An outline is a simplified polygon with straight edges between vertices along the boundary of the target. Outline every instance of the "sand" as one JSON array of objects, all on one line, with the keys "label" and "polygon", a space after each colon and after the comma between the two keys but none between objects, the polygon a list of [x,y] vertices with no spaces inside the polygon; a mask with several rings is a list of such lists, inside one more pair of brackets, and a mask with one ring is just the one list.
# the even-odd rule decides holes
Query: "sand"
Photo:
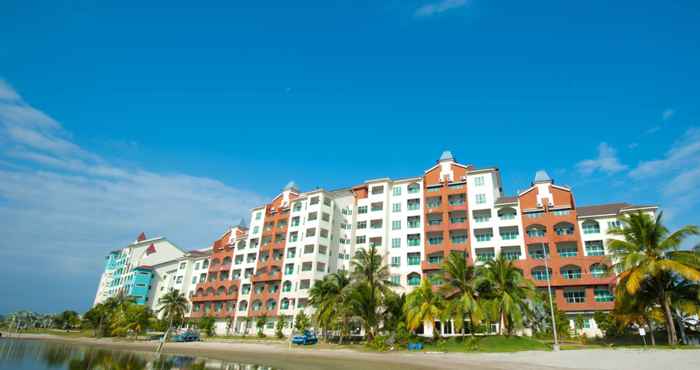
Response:
[{"label": "sand", "polygon": [[[242,341],[232,341],[220,342],[209,341],[190,343],[167,343],[164,353],[187,355],[244,363],[256,363],[286,369],[378,369],[385,370],[442,369],[508,369],[527,370],[543,369],[658,370],[675,370],[700,369],[700,349],[671,350],[667,349],[586,349],[555,352],[533,351],[510,353],[418,353],[399,352],[379,353],[366,352],[347,349],[323,349],[311,347],[289,347],[285,344]],[[96,347],[150,352],[155,349],[157,342],[136,342],[114,339],[72,338],[43,334],[22,334],[20,338],[65,342]]]}]

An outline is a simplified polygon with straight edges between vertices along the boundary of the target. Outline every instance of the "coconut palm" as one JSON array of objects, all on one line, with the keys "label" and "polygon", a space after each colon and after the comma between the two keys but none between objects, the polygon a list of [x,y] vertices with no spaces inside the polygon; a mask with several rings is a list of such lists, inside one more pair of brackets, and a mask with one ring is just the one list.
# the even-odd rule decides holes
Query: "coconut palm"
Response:
[{"label": "coconut palm", "polygon": [[[427,321],[434,324],[435,321],[441,318],[445,305],[442,295],[434,291],[431,283],[427,277],[423,277],[419,286],[407,295],[405,308],[406,318],[406,325],[408,330],[413,331],[424,324]],[[434,329],[432,334],[436,339],[439,335],[439,332]]]},{"label": "coconut palm", "polygon": [[188,310],[188,301],[185,295],[176,290],[172,289],[159,299],[158,303],[160,306],[157,312],[163,314],[163,318],[169,321],[167,330],[162,339],[159,349],[160,350],[167,339],[174,323],[181,321]]},{"label": "coconut palm", "polygon": [[353,304],[364,323],[368,340],[371,340],[377,332],[379,323],[378,310],[381,303],[383,294],[387,292],[390,287],[394,285],[389,279],[390,275],[387,265],[383,263],[383,258],[378,252],[375,245],[372,243],[368,249],[362,248],[357,251],[351,263],[353,269],[351,277],[355,285],[353,293]]},{"label": "coconut palm", "polygon": [[481,270],[478,285],[484,289],[484,308],[495,319],[499,321],[499,335],[511,334],[512,330],[522,326],[524,318],[530,311],[529,302],[537,298],[536,291],[533,283],[525,278],[520,270],[515,267],[512,261],[500,256],[487,262]]},{"label": "coconut palm", "polygon": [[126,336],[130,332],[137,336],[148,328],[150,321],[153,317],[151,310],[145,306],[134,304],[130,304],[122,309],[116,314],[114,319],[111,323],[113,334]]},{"label": "coconut palm", "polygon": [[447,303],[444,314],[446,319],[450,318],[454,320],[455,330],[461,332],[464,337],[464,323],[466,319],[469,319],[472,325],[478,325],[483,317],[483,312],[479,299],[477,280],[476,268],[468,264],[464,255],[459,253],[453,252],[448,257],[442,266],[445,273],[445,284],[440,287],[443,294],[447,299]]},{"label": "coconut palm", "polygon": [[656,303],[660,305],[663,311],[669,344],[675,345],[678,340],[675,326],[673,322],[671,294],[667,288],[662,275],[668,273],[675,277],[696,281],[700,280],[700,254],[696,251],[685,251],[679,249],[684,240],[689,236],[700,235],[700,230],[697,226],[687,225],[671,233],[662,223],[663,212],[659,213],[655,218],[643,213],[639,212],[620,217],[622,228],[611,229],[608,233],[622,237],[608,240],[608,247],[613,257],[614,266],[619,275],[619,284],[625,288],[629,294],[635,295],[648,280],[655,286],[656,298]]},{"label": "coconut palm", "polygon": [[310,291],[310,303],[315,307],[314,319],[324,331],[324,335],[326,330],[332,326],[343,328],[347,326],[350,314],[349,306],[350,294],[350,279],[346,271],[342,270],[328,275],[321,280],[316,282]]}]

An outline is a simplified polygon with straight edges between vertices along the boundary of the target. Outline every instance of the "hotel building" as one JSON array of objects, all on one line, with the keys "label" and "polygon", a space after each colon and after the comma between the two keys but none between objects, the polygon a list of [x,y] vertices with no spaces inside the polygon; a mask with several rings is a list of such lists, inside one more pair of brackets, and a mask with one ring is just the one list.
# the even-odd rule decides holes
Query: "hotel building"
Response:
[{"label": "hotel building", "polygon": [[[577,314],[584,317],[584,334],[595,335],[599,333],[592,316],[595,311],[612,309],[615,277],[608,275],[607,244],[609,229],[618,225],[618,217],[629,212],[657,212],[654,206],[637,206],[621,203],[578,207],[570,188],[556,184],[544,171],[539,171],[528,188],[516,194],[503,194],[499,168],[478,168],[459,163],[446,150],[435,164],[416,177],[395,180],[387,178],[373,179],[352,187],[332,191],[319,189],[303,193],[291,182],[269,203],[251,210],[250,223],[232,228],[213,243],[207,270],[192,275],[198,283],[191,288],[192,317],[213,316],[217,318],[217,333],[239,334],[256,330],[254,318],[261,316],[269,318],[263,331],[272,335],[277,317],[284,316],[288,323],[301,309],[310,314],[309,291],[314,282],[335,271],[350,269],[350,261],[356,250],[374,245],[382,256],[399,291],[409,292],[426,276],[436,285],[442,282],[441,264],[450,252],[460,252],[472,263],[479,265],[499,255],[512,260],[524,275],[546,291],[548,273],[557,307],[571,316],[571,323]],[[444,335],[452,335],[451,324],[435,326]],[[423,335],[432,335],[433,325],[427,324]],[[550,270],[545,270],[545,255]]]}]

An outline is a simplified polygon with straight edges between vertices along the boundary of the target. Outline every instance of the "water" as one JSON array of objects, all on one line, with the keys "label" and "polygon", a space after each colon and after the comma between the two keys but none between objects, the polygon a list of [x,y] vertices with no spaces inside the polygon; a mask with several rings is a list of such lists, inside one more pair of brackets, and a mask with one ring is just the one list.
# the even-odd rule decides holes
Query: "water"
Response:
[{"label": "water", "polygon": [[98,370],[137,370],[146,369],[150,370],[191,369],[262,370],[272,370],[276,368],[257,364],[235,363],[187,356],[165,355],[156,355],[152,353],[131,351],[111,350],[80,345],[32,340],[2,339],[0,341],[0,370],[38,370],[47,369],[58,370],[62,369],[71,370],[93,369]]}]

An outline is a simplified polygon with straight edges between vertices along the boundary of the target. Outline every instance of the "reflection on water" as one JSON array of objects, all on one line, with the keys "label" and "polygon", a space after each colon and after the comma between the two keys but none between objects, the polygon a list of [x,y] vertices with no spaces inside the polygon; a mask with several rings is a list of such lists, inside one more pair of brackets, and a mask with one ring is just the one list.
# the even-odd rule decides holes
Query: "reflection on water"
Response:
[{"label": "reflection on water", "polygon": [[150,370],[201,369],[253,370],[273,370],[273,368],[261,365],[234,363],[185,356],[157,355],[153,353],[98,349],[85,346],[29,340],[0,339],[0,369],[57,369],[80,370],[84,369],[107,370],[137,370],[146,369]]}]

